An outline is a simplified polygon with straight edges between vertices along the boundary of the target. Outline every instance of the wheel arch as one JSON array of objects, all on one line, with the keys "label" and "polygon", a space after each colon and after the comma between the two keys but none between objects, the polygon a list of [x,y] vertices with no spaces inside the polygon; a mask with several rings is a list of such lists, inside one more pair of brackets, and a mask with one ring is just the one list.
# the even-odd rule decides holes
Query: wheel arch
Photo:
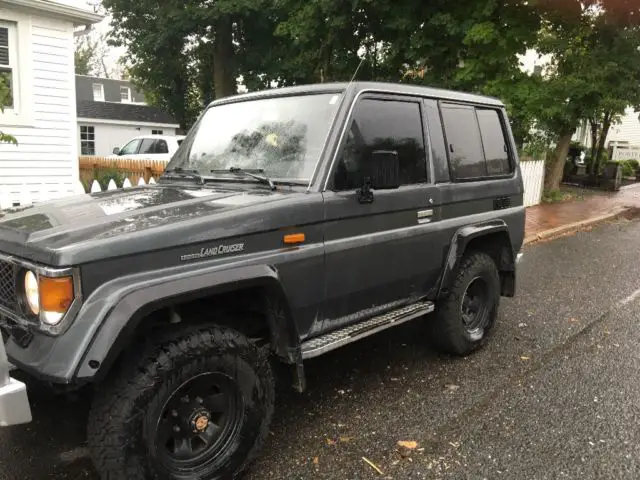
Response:
[{"label": "wheel arch", "polygon": [[[186,302],[215,298],[235,293],[260,292],[264,295],[266,328],[269,332],[269,340],[276,355],[286,362],[295,364],[300,357],[299,337],[286,295],[275,268],[268,266],[255,266],[176,280],[137,288],[122,297],[113,307],[102,323],[81,360],[76,371],[76,379],[80,381],[99,381],[107,375],[115,361],[129,348],[136,337],[138,328],[153,314],[164,309],[171,309]],[[181,327],[186,328],[193,325],[186,324]],[[207,325],[206,321],[198,325]],[[305,383],[303,378],[299,382]]]},{"label": "wheel arch", "polygon": [[502,220],[494,220],[477,224],[464,226],[455,232],[451,241],[438,288],[437,297],[439,299],[446,295],[457,270],[464,255],[469,251],[481,251],[488,254],[494,259],[500,275],[502,296],[512,297],[515,293],[515,254],[511,240],[508,225]]}]

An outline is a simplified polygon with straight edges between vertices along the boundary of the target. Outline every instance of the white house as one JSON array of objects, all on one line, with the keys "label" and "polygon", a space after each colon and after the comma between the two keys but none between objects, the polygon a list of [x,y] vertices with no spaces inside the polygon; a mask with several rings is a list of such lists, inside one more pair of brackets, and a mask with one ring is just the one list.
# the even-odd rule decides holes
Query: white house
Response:
[{"label": "white house", "polygon": [[0,192],[12,194],[18,191],[21,184],[29,184],[34,192],[41,191],[44,185],[68,185],[70,190],[78,178],[78,163],[77,159],[78,143],[74,80],[74,32],[86,26],[99,22],[102,17],[85,8],[79,0],[0,0],[0,74],[10,84],[12,99],[0,115],[0,131],[14,135],[19,145],[0,144]]},{"label": "white house", "polygon": [[109,156],[115,147],[122,147],[132,138],[142,135],[175,135],[179,125],[173,117],[158,108],[146,104],[144,95],[128,81],[76,75],[76,100],[78,123],[78,155]]}]

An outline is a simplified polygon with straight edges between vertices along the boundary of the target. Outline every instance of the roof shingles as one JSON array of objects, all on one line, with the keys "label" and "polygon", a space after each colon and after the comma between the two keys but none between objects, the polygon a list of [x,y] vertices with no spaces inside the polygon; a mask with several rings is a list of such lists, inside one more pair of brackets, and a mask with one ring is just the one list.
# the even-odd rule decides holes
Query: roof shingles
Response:
[{"label": "roof shingles", "polygon": [[119,121],[152,123],[163,124],[177,124],[176,120],[170,115],[154,106],[124,103],[107,102],[103,102],[88,100],[79,100],[77,103],[77,116],[79,120],[84,119],[98,119]]}]

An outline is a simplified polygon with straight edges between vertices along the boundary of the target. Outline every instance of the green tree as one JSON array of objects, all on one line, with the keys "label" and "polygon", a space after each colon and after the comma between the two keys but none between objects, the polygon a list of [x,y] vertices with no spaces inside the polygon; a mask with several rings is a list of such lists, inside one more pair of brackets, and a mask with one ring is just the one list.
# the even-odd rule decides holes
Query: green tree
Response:
[{"label": "green tree", "polygon": [[[588,119],[602,119],[602,133],[596,149],[595,173],[597,168],[608,130],[615,117],[624,112],[625,106],[640,103],[640,87],[637,82],[640,74],[640,38],[635,16],[617,9],[624,0],[618,0],[594,6],[577,0],[571,0],[550,5],[542,14],[543,24],[537,44],[539,52],[551,55],[552,60],[531,101],[521,105],[534,115],[539,126],[553,135],[556,141],[555,151],[546,168],[545,189],[549,191],[558,190],[572,137],[581,121]],[[634,5],[636,13],[639,7]]]},{"label": "green tree", "polygon": [[95,73],[98,60],[98,48],[97,41],[93,39],[88,35],[84,35],[76,38],[75,43],[74,61],[75,63],[75,73],[81,75],[90,75]]}]

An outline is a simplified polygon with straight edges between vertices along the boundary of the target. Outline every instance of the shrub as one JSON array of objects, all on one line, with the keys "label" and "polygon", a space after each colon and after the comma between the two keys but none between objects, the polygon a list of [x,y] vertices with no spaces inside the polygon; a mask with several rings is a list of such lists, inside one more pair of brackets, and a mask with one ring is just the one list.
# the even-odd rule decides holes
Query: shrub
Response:
[{"label": "shrub", "polygon": [[107,168],[98,168],[93,170],[93,178],[89,185],[89,189],[91,188],[90,186],[93,180],[97,180],[101,187],[102,191],[106,191],[109,183],[112,178],[116,184],[117,188],[122,188],[123,183],[126,178],[125,174],[117,169],[114,164],[114,166]]},{"label": "shrub", "polygon": [[634,159],[629,159],[627,160],[621,160],[617,162],[622,168],[622,177],[634,177],[639,167],[639,162]]}]

